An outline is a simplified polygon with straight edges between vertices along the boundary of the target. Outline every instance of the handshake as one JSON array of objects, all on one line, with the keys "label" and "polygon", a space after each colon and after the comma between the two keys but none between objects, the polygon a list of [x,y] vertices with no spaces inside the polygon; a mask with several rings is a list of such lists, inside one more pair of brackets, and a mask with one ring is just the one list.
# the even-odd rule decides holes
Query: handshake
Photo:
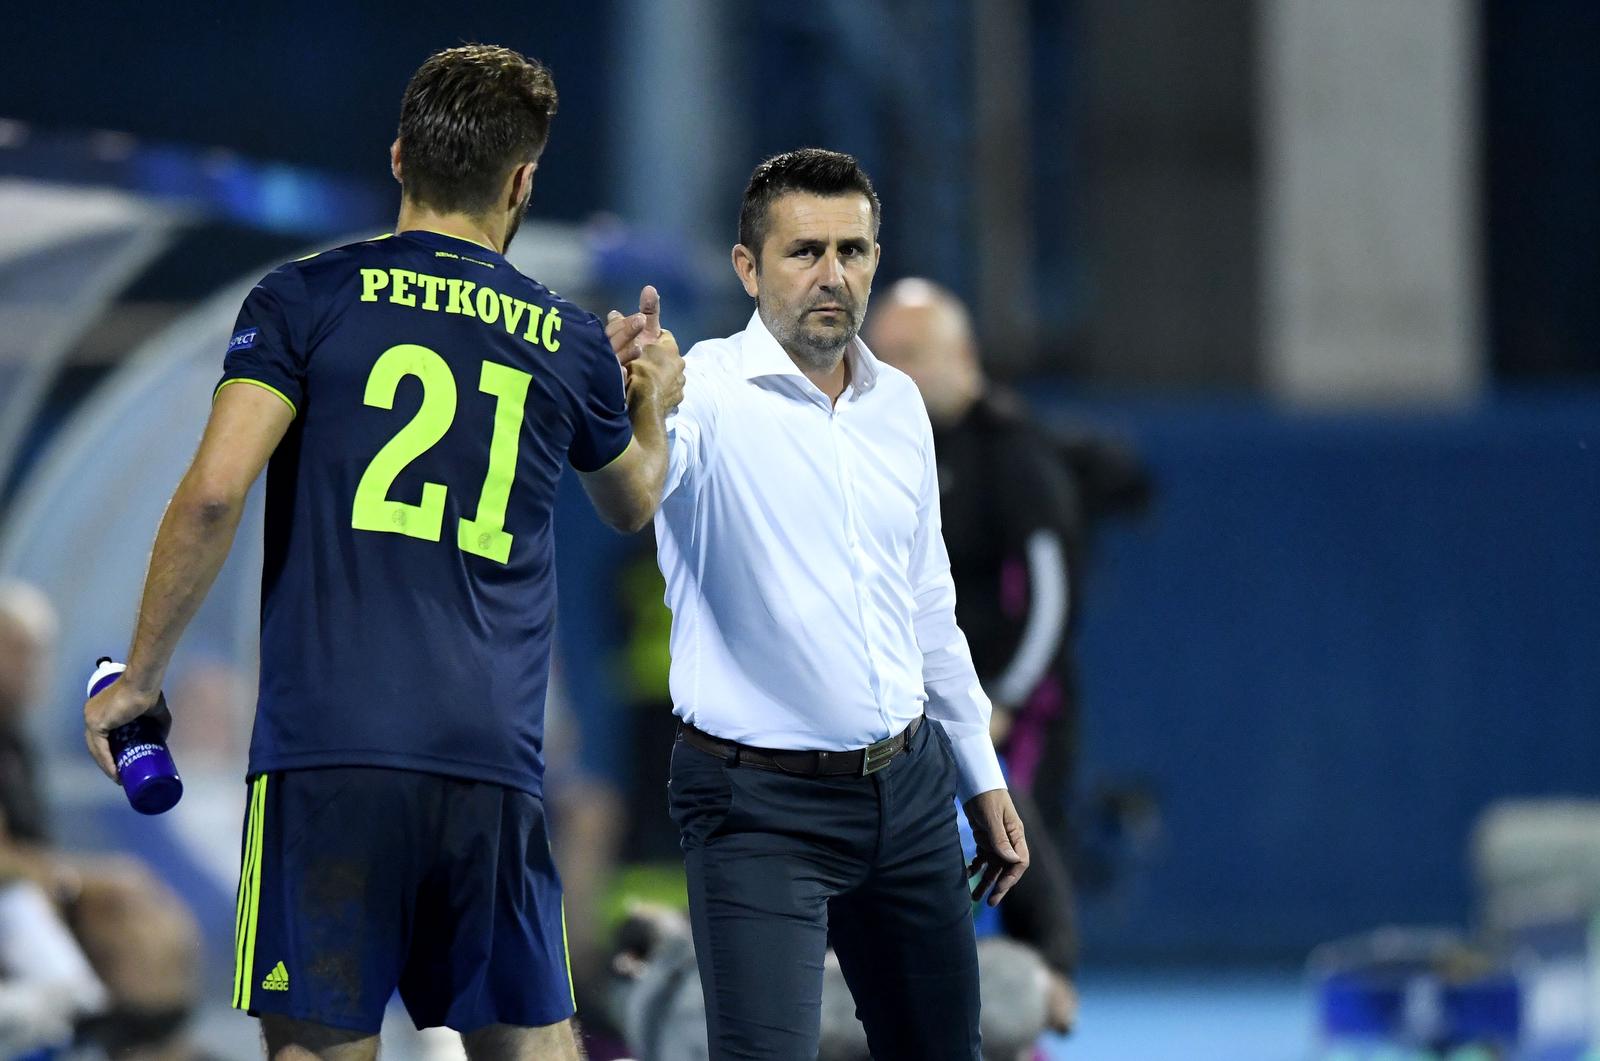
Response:
[{"label": "handshake", "polygon": [[624,374],[628,406],[631,410],[641,403],[658,404],[663,416],[670,414],[682,402],[684,386],[684,363],[674,336],[660,326],[660,298],[656,288],[646,285],[641,292],[638,312],[626,316],[614,309],[607,314],[606,333]]}]

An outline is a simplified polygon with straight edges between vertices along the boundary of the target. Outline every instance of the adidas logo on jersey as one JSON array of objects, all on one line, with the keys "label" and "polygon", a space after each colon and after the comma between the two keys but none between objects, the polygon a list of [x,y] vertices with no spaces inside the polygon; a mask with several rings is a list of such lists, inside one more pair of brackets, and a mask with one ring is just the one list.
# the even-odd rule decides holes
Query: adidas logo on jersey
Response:
[{"label": "adidas logo on jersey", "polygon": [[283,962],[279,961],[261,982],[262,989],[270,991],[287,991],[289,986],[289,976]]}]

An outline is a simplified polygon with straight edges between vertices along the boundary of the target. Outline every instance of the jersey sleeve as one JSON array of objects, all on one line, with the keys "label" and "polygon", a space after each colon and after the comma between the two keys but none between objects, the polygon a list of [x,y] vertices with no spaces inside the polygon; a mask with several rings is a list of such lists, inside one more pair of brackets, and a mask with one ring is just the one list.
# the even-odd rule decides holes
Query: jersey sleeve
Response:
[{"label": "jersey sleeve", "polygon": [[266,276],[247,296],[239,314],[224,359],[224,372],[216,391],[235,383],[252,384],[276,394],[297,414],[304,406],[310,307],[303,278],[296,269],[286,266]]},{"label": "jersey sleeve", "polygon": [[621,455],[633,437],[631,422],[628,417],[622,371],[597,319],[591,318],[579,350],[587,362],[583,385],[577,394],[573,437],[569,449],[569,461],[575,470],[586,473],[599,470]]}]

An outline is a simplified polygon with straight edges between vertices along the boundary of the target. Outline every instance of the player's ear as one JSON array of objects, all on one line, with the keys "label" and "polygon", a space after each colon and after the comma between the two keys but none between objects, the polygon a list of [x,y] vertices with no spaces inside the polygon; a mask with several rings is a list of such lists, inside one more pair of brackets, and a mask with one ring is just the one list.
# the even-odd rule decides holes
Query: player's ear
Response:
[{"label": "player's ear", "polygon": [[737,244],[732,251],[732,265],[749,297],[757,298],[759,285],[758,281],[759,271],[756,259],[752,252],[742,244]]},{"label": "player's ear", "polygon": [[401,142],[398,138],[392,143],[390,152],[391,158],[391,172],[396,181],[403,184],[401,165]]},{"label": "player's ear", "polygon": [[519,166],[513,171],[510,182],[508,206],[514,209],[519,207],[528,202],[531,195],[534,174],[538,164],[536,160]]}]

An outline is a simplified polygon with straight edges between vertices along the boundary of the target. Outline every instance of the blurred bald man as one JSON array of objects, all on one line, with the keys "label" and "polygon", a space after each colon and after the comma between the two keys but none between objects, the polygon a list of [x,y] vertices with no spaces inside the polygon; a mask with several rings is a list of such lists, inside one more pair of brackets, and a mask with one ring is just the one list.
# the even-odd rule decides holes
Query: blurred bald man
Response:
[{"label": "blurred bald man", "polygon": [[47,839],[47,826],[35,751],[27,732],[27,716],[39,694],[50,653],[54,646],[58,625],[56,613],[45,594],[35,586],[15,580],[0,580],[0,836],[17,842],[38,843]]},{"label": "blurred bald man", "polygon": [[1038,821],[1055,841],[1052,852],[1034,852],[1036,880],[1018,886],[1001,919],[1007,934],[1037,945],[1055,972],[1052,1025],[1070,1025],[1075,1007],[1070,984],[1078,954],[1070,877],[1061,857],[1076,750],[1076,715],[1070,671],[1071,584],[1082,535],[1082,514],[1075,482],[1060,455],[1060,442],[1031,420],[1021,400],[985,380],[967,307],[949,291],[924,279],[904,279],[874,300],[864,336],[876,356],[910,375],[919,387],[934,429],[944,531],[957,593],[957,621],[967,634],[980,682],[993,698],[992,734],[1005,757],[1013,792],[1024,796],[1018,807],[1025,823]]},{"label": "blurred bald man", "polygon": [[[1072,600],[1069,584],[1081,519],[1076,487],[1059,455],[1060,443],[1032,421],[1019,398],[985,381],[967,309],[952,293],[925,279],[901,279],[875,304],[866,329],[870,346],[881,358],[910,375],[918,385],[934,427],[942,497],[952,510],[943,514],[958,594],[958,618],[968,633],[979,675],[997,707],[996,741],[1009,745],[1020,714],[1048,685],[1065,659]],[[1031,779],[1036,763],[1016,746],[1011,769]]]}]

